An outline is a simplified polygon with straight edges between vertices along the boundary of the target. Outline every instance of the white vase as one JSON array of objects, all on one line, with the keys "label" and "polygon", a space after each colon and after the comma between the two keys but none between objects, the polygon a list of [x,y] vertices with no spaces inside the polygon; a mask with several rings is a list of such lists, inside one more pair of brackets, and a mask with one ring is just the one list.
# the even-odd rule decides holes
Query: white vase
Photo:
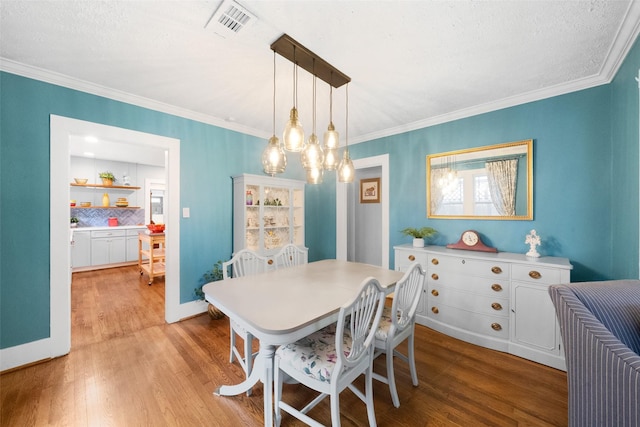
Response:
[{"label": "white vase", "polygon": [[413,241],[413,247],[424,247],[425,245],[424,239],[422,238],[414,238]]}]

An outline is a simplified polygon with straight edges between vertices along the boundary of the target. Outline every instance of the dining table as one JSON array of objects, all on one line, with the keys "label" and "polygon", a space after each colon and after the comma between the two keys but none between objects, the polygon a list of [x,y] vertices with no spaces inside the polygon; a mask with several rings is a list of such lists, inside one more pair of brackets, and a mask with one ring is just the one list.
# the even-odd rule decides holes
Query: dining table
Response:
[{"label": "dining table", "polygon": [[259,274],[216,281],[204,285],[202,289],[207,300],[259,340],[259,351],[250,374],[243,382],[233,385],[221,385],[213,393],[222,396],[230,396],[242,394],[261,381],[264,388],[264,426],[272,426],[274,413],[273,404],[274,354],[277,346],[294,342],[337,321],[340,308],[356,296],[363,281],[370,277],[376,278],[388,294],[392,292],[397,281],[404,276],[402,272],[368,264],[341,260],[328,259],[291,267],[278,269]]}]

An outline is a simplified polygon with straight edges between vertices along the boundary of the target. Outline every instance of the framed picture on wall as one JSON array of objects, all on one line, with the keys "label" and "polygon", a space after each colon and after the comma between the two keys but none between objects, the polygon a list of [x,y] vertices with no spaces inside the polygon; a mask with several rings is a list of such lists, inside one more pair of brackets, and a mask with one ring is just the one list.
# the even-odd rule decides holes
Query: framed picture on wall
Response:
[{"label": "framed picture on wall", "polygon": [[360,203],[380,203],[380,178],[368,178],[360,180]]}]

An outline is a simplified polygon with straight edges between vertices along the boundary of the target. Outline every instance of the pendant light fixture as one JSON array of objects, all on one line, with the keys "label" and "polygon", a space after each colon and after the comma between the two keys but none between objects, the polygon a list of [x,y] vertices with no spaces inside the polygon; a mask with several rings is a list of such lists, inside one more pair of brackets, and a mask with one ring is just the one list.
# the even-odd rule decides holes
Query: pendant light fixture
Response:
[{"label": "pendant light fixture", "polygon": [[[315,67],[314,65],[313,90],[312,95],[313,103],[312,110],[313,116],[312,133],[309,138],[308,142],[302,152],[301,159],[303,167],[308,170],[318,170],[313,176],[318,176],[323,169],[324,153],[315,132],[316,132],[316,84]],[[308,183],[316,183],[317,179],[315,178]]]},{"label": "pendant light fixture", "polygon": [[[324,147],[325,153],[324,168],[329,171],[335,170],[338,163],[338,157],[337,150],[339,146],[339,134],[335,129],[332,119],[332,110],[333,100],[332,91],[333,87],[332,82],[329,84],[330,88],[330,121],[327,130],[324,135]],[[331,80],[333,80],[333,72],[331,72]]]},{"label": "pendant light fixture", "polygon": [[294,44],[293,49],[293,79],[294,83],[293,90],[293,100],[294,104],[290,112],[290,118],[285,127],[283,134],[283,139],[284,147],[287,151],[296,152],[301,152],[304,148],[304,131],[301,123],[298,118],[297,101],[297,81],[298,83],[297,74],[298,68],[296,58],[296,47]]},{"label": "pendant light fixture", "polygon": [[343,157],[338,166],[338,178],[339,182],[344,183],[349,183],[353,182],[355,173],[355,169],[352,161],[350,158],[348,148],[348,109],[349,111],[348,102],[348,82],[346,88],[346,92],[345,133],[345,149],[343,155]]},{"label": "pendant light fixture", "polygon": [[269,141],[262,154],[262,161],[264,172],[272,176],[278,173],[282,173],[285,171],[287,162],[285,153],[278,139],[275,134],[276,97],[276,56],[274,51],[273,74],[273,134]]}]

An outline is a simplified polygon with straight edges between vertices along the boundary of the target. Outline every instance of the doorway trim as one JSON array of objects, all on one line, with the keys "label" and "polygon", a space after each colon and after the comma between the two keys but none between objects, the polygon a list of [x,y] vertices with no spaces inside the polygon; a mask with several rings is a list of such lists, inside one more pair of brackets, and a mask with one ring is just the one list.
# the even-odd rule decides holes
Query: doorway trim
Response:
[{"label": "doorway trim", "polygon": [[162,149],[166,151],[166,165],[167,193],[169,204],[166,221],[167,225],[167,250],[165,286],[165,320],[170,323],[180,320],[181,316],[179,279],[180,275],[180,247],[179,243],[180,229],[180,140],[172,138],[58,116],[51,114],[50,121],[51,128],[50,141],[50,315],[50,358],[69,353],[71,345],[71,267],[68,224],[70,188],[69,184],[70,164],[69,136],[73,134],[85,135],[89,134],[98,135],[102,138],[115,141],[124,141],[133,144]]},{"label": "doorway trim", "polygon": [[[381,220],[382,224],[381,237],[381,259],[383,268],[389,268],[389,158],[389,154],[382,155],[353,160],[354,169],[363,169],[373,167],[381,167]],[[348,220],[347,216],[348,212],[348,189],[347,185],[336,181],[336,259],[341,260],[347,260],[347,246]]]}]

